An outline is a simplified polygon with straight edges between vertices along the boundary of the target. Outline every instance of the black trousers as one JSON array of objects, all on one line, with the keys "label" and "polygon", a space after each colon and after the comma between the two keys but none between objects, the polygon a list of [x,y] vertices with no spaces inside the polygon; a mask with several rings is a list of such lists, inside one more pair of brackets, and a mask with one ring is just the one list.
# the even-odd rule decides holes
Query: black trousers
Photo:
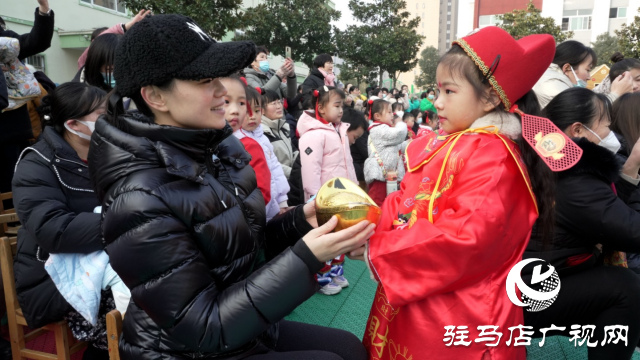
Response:
[{"label": "black trousers", "polygon": [[368,360],[368,355],[362,343],[356,336],[349,332],[343,330],[283,320],[280,324],[278,341],[275,350],[265,354],[254,355],[245,359],[252,360]]},{"label": "black trousers", "polygon": [[[548,308],[539,312],[524,312],[525,325],[534,327],[535,336],[542,336],[538,329],[553,326],[566,327],[565,332],[555,331],[549,331],[545,336],[561,335],[570,336],[571,325],[596,325],[595,334],[591,338],[591,342],[598,341],[597,347],[588,347],[588,360],[605,359],[630,359],[640,338],[640,280],[637,274],[626,268],[614,266],[605,266],[595,268],[576,274],[560,278],[561,284],[560,292],[554,303]],[[601,345],[604,335],[604,327],[613,325],[628,325],[627,346],[622,342]]]}]

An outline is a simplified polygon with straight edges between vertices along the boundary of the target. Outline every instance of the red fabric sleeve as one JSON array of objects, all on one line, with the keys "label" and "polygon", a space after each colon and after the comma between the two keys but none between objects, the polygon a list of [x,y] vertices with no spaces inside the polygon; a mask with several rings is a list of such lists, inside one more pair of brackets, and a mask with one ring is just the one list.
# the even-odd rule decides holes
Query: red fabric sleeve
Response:
[{"label": "red fabric sleeve", "polygon": [[249,164],[254,170],[256,174],[256,178],[258,187],[262,193],[265,201],[265,205],[268,204],[271,199],[271,174],[262,147],[254,140],[248,137],[245,137],[240,140],[244,146],[247,152],[251,155],[252,159]]}]

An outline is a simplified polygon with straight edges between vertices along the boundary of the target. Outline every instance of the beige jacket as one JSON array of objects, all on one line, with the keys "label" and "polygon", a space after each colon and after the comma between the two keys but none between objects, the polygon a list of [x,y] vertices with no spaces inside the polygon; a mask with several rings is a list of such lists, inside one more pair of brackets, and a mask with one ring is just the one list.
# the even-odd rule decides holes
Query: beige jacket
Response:
[{"label": "beige jacket", "polygon": [[[545,108],[550,101],[561,92],[575,86],[566,75],[562,71],[558,65],[552,63],[533,88],[537,96],[539,102],[542,108]],[[615,94],[609,93],[607,96],[612,103],[619,97]]]}]

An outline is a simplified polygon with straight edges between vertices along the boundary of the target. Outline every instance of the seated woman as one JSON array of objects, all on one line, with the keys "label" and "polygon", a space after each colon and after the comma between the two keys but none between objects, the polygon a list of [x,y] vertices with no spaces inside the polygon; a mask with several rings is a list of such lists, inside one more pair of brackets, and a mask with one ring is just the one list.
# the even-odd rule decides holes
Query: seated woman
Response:
[{"label": "seated woman", "polygon": [[[541,334],[538,330],[552,325],[565,328],[564,334],[568,336],[573,324],[595,325],[596,329],[590,341],[598,341],[597,347],[588,347],[589,359],[630,359],[640,338],[640,282],[636,274],[622,266],[602,266],[603,262],[624,264],[619,252],[640,252],[640,194],[638,172],[640,165],[640,145],[633,145],[632,154],[621,169],[615,157],[620,145],[610,128],[610,101],[604,96],[583,88],[571,88],[557,95],[545,108],[545,115],[583,149],[582,158],[573,168],[559,173],[555,193],[555,226],[552,230],[536,227],[523,258],[540,258],[554,266],[560,278],[561,288],[556,300],[546,309],[536,312],[524,311],[525,325],[533,327],[537,336]],[[628,325],[628,341],[602,345],[605,327],[612,325]],[[546,336],[561,335],[560,331],[552,331]],[[526,267],[523,275],[532,276]]]},{"label": "seated woman", "polygon": [[87,161],[91,136],[97,117],[105,112],[106,93],[100,89],[81,83],[67,83],[56,88],[54,92],[43,99],[44,129],[37,144],[24,150],[17,165],[13,181],[13,192],[15,208],[23,225],[18,232],[18,251],[14,263],[14,270],[18,300],[28,324],[33,329],[67,318],[75,338],[93,343],[85,353],[84,359],[108,359],[105,318],[106,313],[116,308],[113,298],[108,290],[102,293],[98,324],[94,327],[75,311],[58,290],[45,269],[45,262],[51,254],[67,254],[71,253],[88,254],[104,249],[100,225],[101,215],[93,211],[100,203],[91,183]]},{"label": "seated woman", "polygon": [[[312,203],[297,207],[265,223],[265,202],[257,186],[255,173],[249,165],[250,157],[225,120],[225,88],[219,80],[249,65],[255,58],[255,45],[250,42],[217,43],[208,37],[191,18],[171,14],[145,18],[125,34],[117,52],[114,74],[118,85],[110,100],[115,106],[109,109],[109,115],[98,120],[89,158],[92,182],[103,204],[103,235],[112,266],[132,292],[120,342],[120,356],[123,360],[208,358],[235,359],[366,359],[366,352],[358,337],[345,331],[286,321],[282,319],[317,291],[316,273],[326,261],[362,246],[371,235],[375,226],[364,221],[348,229],[329,234],[337,224],[335,217],[326,224],[314,230],[315,208]],[[121,96],[132,97],[140,113],[122,113]],[[141,65],[149,71],[136,71]]]},{"label": "seated woman", "polygon": [[270,90],[265,90],[262,95],[261,103],[262,105],[262,125],[264,129],[264,134],[273,145],[275,155],[282,166],[286,178],[289,179],[294,161],[299,152],[293,148],[291,136],[291,128],[285,117],[283,102],[279,95],[275,92]]},{"label": "seated woman", "polygon": [[[597,63],[597,56],[593,49],[576,40],[570,40],[562,43],[557,46],[555,55],[552,63],[542,77],[533,88],[536,93],[540,104],[542,108],[546,107],[549,102],[561,92],[574,87],[586,88],[590,73],[592,69]],[[611,86],[611,91],[608,97],[612,103],[620,96],[631,91],[633,85],[630,75],[624,75],[615,79]]]}]

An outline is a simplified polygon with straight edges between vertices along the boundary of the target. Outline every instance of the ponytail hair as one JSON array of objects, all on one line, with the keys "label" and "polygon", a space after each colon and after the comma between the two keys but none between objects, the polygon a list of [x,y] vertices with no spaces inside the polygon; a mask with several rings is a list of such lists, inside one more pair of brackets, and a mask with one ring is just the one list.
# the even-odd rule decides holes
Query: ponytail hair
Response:
[{"label": "ponytail hair", "polygon": [[102,106],[103,106],[107,97],[107,93],[103,90],[85,83],[73,82],[69,82],[61,85],[56,88],[48,95],[44,97],[41,102],[41,106],[36,109],[41,116],[43,127],[51,127],[60,135],[64,134],[65,130],[64,124],[68,120],[81,118],[92,113]]},{"label": "ponytail hair", "polygon": [[374,120],[374,114],[380,114],[384,112],[390,105],[390,103],[385,100],[379,99],[375,100],[369,100],[367,104],[368,104],[367,111],[369,120]]}]

